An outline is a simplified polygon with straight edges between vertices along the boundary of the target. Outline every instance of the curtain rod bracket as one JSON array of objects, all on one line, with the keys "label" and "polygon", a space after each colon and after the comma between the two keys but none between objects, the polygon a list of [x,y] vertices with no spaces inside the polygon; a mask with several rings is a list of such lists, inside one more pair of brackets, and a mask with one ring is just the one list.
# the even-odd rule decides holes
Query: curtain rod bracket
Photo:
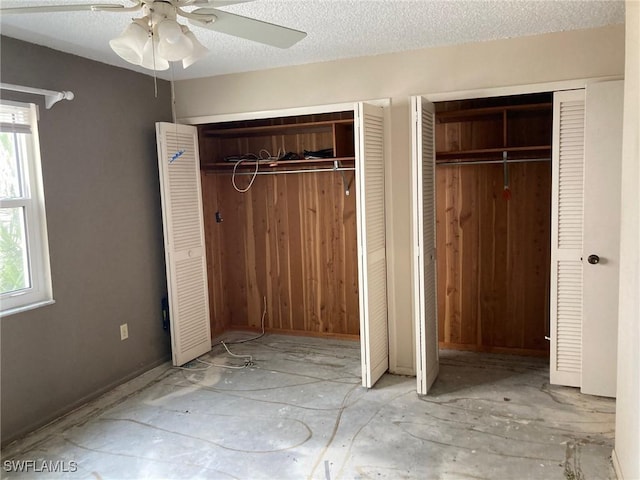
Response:
[{"label": "curtain rod bracket", "polygon": [[69,100],[69,101],[73,100],[75,96],[73,92],[69,91],[62,91],[57,93],[54,95],[45,95],[45,105],[46,109],[49,109],[58,102],[62,100]]},{"label": "curtain rod bracket", "polygon": [[44,96],[45,98],[45,105],[46,109],[49,109],[58,102],[62,100],[73,100],[75,96],[73,92],[69,91],[54,91],[30,87],[16,85],[4,83],[0,83],[0,89]]}]

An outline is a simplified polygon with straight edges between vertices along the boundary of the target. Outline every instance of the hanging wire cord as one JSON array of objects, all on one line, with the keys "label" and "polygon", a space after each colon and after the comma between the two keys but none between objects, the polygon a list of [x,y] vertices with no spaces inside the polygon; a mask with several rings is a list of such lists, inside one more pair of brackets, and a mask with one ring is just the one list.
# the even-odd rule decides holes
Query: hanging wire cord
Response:
[{"label": "hanging wire cord", "polygon": [[205,367],[174,367],[178,369],[190,371],[199,371],[206,370],[213,367],[232,369],[243,369],[251,366],[255,366],[252,355],[233,354],[226,345],[231,345],[245,343],[259,339],[265,335],[265,320],[267,308],[266,297],[263,297],[263,310],[261,320],[261,333],[257,336],[241,340],[229,342],[220,341],[220,344],[224,347],[228,354],[234,357],[244,359],[244,365],[227,365],[217,364],[203,360],[200,358],[196,358],[191,364],[195,362],[205,365]]},{"label": "hanging wire cord", "polygon": [[[251,153],[245,155],[246,158],[242,158],[236,161],[233,168],[232,177],[232,184],[235,190],[241,193],[246,193],[252,186],[258,174],[260,161],[263,160],[279,160],[285,153],[279,148],[276,157],[272,156],[268,150],[264,149],[260,150],[259,155]],[[246,188],[243,189],[238,187],[236,183],[236,173],[239,166],[244,162],[248,162],[249,161],[255,161],[255,168],[253,172],[252,177]]]},{"label": "hanging wire cord", "polygon": [[233,169],[232,176],[232,184],[235,190],[241,193],[246,193],[250,189],[254,182],[257,176],[259,168],[259,157],[252,154],[248,154],[245,156],[253,155],[255,158],[255,169],[253,175],[246,188],[242,189],[237,186],[235,178],[236,178],[236,172],[239,165],[246,161],[250,161],[252,158],[243,158],[235,162]]}]

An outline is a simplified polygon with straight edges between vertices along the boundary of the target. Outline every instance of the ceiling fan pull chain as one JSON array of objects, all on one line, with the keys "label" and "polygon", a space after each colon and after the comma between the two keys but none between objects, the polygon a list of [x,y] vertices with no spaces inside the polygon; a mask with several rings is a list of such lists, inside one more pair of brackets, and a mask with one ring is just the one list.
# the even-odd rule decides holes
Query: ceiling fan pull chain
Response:
[{"label": "ceiling fan pull chain", "polygon": [[157,76],[156,61],[156,46],[154,36],[155,34],[153,25],[150,30],[151,42],[152,57],[153,67],[154,89],[154,96],[157,100],[158,96]]},{"label": "ceiling fan pull chain", "polygon": [[175,97],[175,93],[174,84],[175,86],[174,65],[172,64],[170,65],[171,81],[171,98],[172,108],[173,122],[175,126],[175,135],[177,150],[170,160],[170,164],[177,160],[179,158],[185,153],[185,149],[181,147],[180,142],[180,138],[178,134],[178,126],[175,113],[175,103],[176,105]]}]

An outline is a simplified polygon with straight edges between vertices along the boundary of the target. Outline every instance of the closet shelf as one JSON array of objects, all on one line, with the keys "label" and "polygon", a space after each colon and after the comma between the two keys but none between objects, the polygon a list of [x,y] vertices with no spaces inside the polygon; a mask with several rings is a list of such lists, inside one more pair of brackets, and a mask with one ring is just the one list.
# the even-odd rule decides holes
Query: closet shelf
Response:
[{"label": "closet shelf", "polygon": [[473,162],[475,160],[502,159],[503,152],[507,152],[508,159],[520,159],[551,155],[551,145],[541,145],[537,146],[511,147],[505,147],[465,150],[456,151],[436,152],[436,162],[444,161],[457,160]]},{"label": "closet shelf", "polygon": [[[335,161],[352,166],[355,161],[355,157],[338,157],[334,158],[303,159],[285,160],[275,160],[263,159],[259,160],[260,169],[266,167],[271,170],[286,169],[294,165],[302,167],[323,166],[332,166]],[[203,170],[215,172],[230,172],[233,168],[236,162],[216,162],[207,164],[202,166]],[[249,159],[238,166],[237,171],[251,170],[255,169],[255,160]]]},{"label": "closet shelf", "polygon": [[477,120],[481,117],[500,117],[511,112],[521,112],[541,110],[546,111],[552,110],[553,103],[542,103],[489,107],[475,108],[437,112],[436,117],[436,122],[440,123],[461,122]]},{"label": "closet shelf", "polygon": [[353,119],[340,119],[336,120],[332,120],[286,124],[257,126],[222,128],[216,128],[203,130],[204,137],[240,137],[270,135],[288,134],[297,133],[310,133],[329,130],[335,126],[343,125],[348,126],[353,125]]}]

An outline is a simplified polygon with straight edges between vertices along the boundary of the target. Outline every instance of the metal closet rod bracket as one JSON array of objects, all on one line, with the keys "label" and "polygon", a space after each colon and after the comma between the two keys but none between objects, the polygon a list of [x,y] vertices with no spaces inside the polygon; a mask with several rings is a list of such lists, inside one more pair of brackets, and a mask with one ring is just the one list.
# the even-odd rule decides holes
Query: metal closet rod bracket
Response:
[{"label": "metal closet rod bracket", "polygon": [[36,88],[16,85],[4,83],[0,83],[0,89],[36,95],[40,95],[45,97],[45,105],[46,109],[49,109],[58,102],[62,100],[73,100],[75,96],[72,91],[55,91]]},{"label": "metal closet rod bracket", "polygon": [[354,176],[353,175],[351,179],[348,183],[346,178],[345,171],[346,169],[342,167],[342,164],[340,160],[334,160],[334,171],[339,171],[342,177],[343,181],[343,185],[346,197],[350,195],[350,191]]}]

